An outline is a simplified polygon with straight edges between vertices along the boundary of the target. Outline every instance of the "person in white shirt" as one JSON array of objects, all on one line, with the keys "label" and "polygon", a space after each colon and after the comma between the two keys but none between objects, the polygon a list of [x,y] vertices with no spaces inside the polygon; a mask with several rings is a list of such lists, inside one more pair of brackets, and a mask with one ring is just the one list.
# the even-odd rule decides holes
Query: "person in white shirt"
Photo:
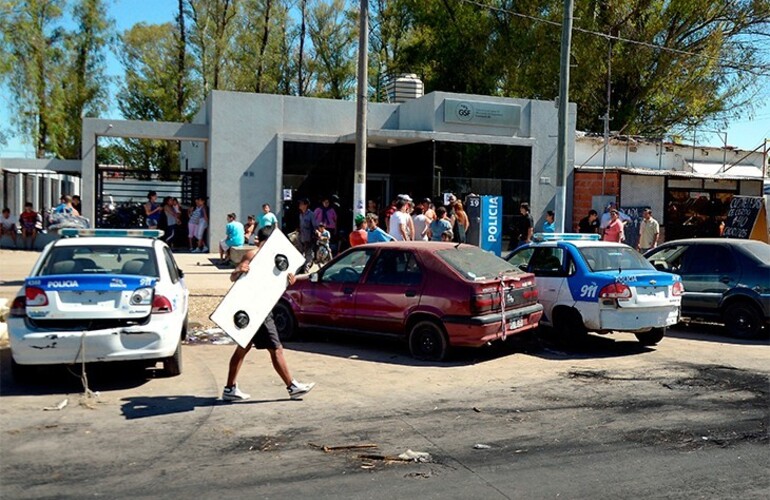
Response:
[{"label": "person in white shirt", "polygon": [[610,202],[605,209],[605,210],[600,219],[600,233],[603,233],[604,229],[608,226],[611,221],[611,216],[610,214],[611,210],[617,210],[621,223],[625,224],[631,222],[632,218],[620,210],[617,206],[616,202]]},{"label": "person in white shirt", "polygon": [[409,241],[410,239],[408,228],[409,220],[409,215],[404,211],[408,203],[400,199],[396,203],[396,210],[390,218],[389,223],[389,234],[397,241]]},{"label": "person in white shirt", "polygon": [[13,219],[10,214],[10,209],[7,207],[2,210],[2,215],[0,218],[0,238],[5,235],[10,236],[13,242],[13,247],[16,247],[17,240],[17,236],[16,219]]},{"label": "person in white shirt", "polygon": [[428,227],[431,221],[423,212],[423,208],[419,206],[415,208],[414,213],[412,217],[413,223],[415,229],[414,240],[417,241],[428,241]]}]

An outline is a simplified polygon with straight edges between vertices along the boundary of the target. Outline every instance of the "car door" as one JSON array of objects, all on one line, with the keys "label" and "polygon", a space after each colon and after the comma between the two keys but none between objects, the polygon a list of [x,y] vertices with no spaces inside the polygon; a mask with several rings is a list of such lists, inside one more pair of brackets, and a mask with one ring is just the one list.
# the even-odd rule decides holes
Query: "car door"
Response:
[{"label": "car door", "polygon": [[348,329],[355,328],[355,293],[369,260],[374,253],[374,249],[364,247],[351,251],[325,267],[314,277],[310,276],[313,283],[303,291],[300,310],[300,320],[303,324],[323,327]]},{"label": "car door", "polygon": [[688,245],[682,256],[681,265],[677,273],[682,276],[685,292],[682,303],[683,314],[703,314],[710,315],[717,314],[724,294],[738,283],[739,271],[737,267],[735,257],[727,246],[711,244]]},{"label": "car door", "polygon": [[408,250],[382,249],[370,267],[364,283],[357,288],[355,301],[357,314],[356,316],[360,329],[389,334],[402,334],[409,312],[419,304],[424,283],[425,273],[414,252]]},{"label": "car door", "polygon": [[563,289],[568,290],[564,287],[569,263],[567,253],[563,248],[550,246],[535,248],[529,262],[528,271],[535,274],[539,301],[544,307],[544,322],[550,324],[552,320],[551,313],[553,308],[559,301]]}]

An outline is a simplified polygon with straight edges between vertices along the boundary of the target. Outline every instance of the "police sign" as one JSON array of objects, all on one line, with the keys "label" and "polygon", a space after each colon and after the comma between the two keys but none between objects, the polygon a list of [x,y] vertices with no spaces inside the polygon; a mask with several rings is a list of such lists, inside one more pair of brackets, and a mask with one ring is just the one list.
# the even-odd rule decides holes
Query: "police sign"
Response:
[{"label": "police sign", "polygon": [[500,256],[502,252],[502,238],[503,200],[501,196],[481,196],[481,223],[480,246],[483,250],[488,251]]}]

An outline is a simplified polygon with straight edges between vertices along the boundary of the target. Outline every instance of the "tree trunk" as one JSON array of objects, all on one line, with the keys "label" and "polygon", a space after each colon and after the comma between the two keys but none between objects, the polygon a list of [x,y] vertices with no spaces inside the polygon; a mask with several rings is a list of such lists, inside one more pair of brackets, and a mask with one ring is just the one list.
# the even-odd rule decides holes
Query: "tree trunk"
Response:
[{"label": "tree trunk", "polygon": [[184,14],[183,5],[185,0],[179,0],[178,5],[179,11],[178,15],[179,37],[177,64],[177,74],[176,91],[177,97],[176,102],[177,120],[183,121],[184,115],[184,105],[185,103],[184,92],[185,63],[186,39]]},{"label": "tree trunk", "polygon": [[301,17],[300,38],[298,60],[298,95],[302,96],[304,92],[303,69],[304,42],[306,29],[306,0],[301,0]]},{"label": "tree trunk", "polygon": [[260,93],[262,89],[262,76],[264,69],[264,54],[265,54],[269,36],[269,28],[272,0],[266,0],[265,9],[263,34],[262,37],[258,65],[255,92]]}]

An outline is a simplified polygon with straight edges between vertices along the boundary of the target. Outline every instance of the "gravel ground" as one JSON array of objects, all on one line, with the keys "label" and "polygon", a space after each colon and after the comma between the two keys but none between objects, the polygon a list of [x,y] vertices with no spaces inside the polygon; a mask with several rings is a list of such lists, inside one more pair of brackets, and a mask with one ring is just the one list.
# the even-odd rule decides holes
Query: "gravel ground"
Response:
[{"label": "gravel ground", "polygon": [[208,318],[215,309],[224,296],[226,291],[214,289],[196,289],[190,291],[188,324],[190,329],[208,329],[217,326]]}]

